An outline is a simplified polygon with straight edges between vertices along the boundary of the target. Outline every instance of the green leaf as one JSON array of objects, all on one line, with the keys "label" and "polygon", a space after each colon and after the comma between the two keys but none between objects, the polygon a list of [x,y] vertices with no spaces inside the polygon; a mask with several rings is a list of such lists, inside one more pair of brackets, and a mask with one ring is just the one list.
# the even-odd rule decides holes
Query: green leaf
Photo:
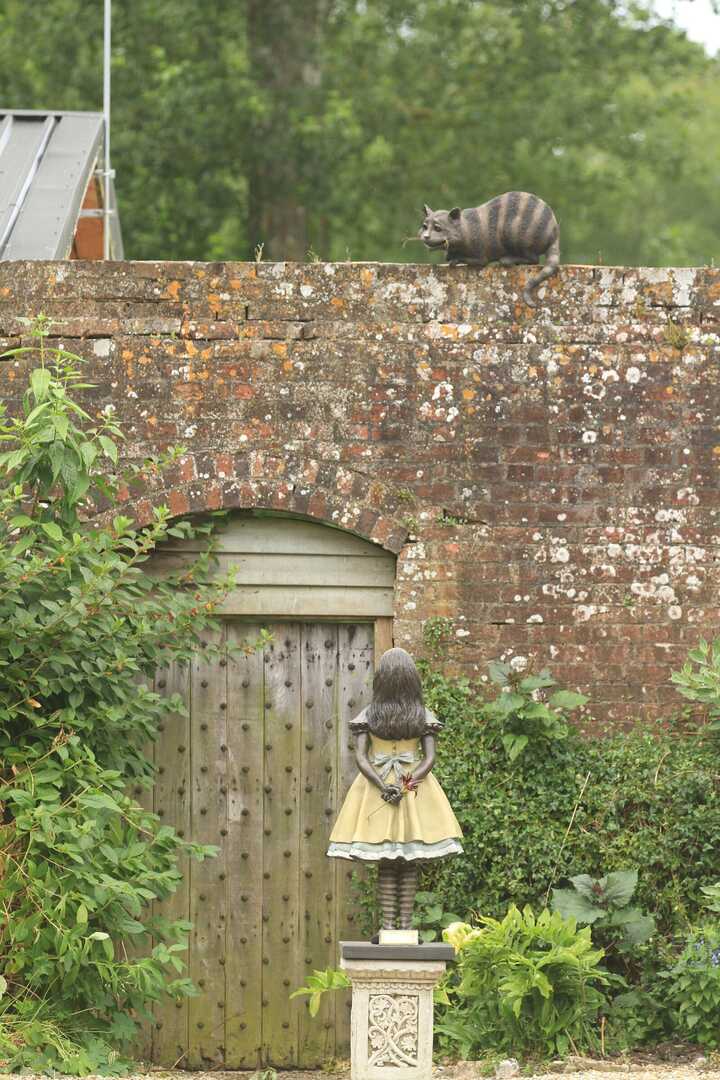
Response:
[{"label": "green leaf", "polygon": [[512,669],[509,664],[502,663],[498,661],[492,661],[488,663],[488,668],[491,680],[498,685],[502,686],[506,685],[510,673]]},{"label": "green leaf", "polygon": [[52,522],[42,522],[41,526],[44,532],[52,539],[57,542],[61,542],[63,539],[63,534],[61,528],[56,524]]},{"label": "green leaf", "polygon": [[529,740],[527,735],[519,735],[510,734],[503,735],[501,740],[510,761],[514,761],[522,752],[527,745]]},{"label": "green leaf", "polygon": [[597,883],[595,879],[586,874],[571,876],[570,881],[579,894],[593,904],[597,904],[598,896],[594,888]]},{"label": "green leaf", "polygon": [[45,368],[39,368],[32,371],[30,378],[30,383],[32,391],[36,401],[40,402],[44,400],[47,394],[51,381],[51,374],[49,370]]},{"label": "green leaf", "polygon": [[585,695],[571,691],[565,690],[561,690],[554,693],[549,700],[549,705],[553,708],[567,710],[573,710],[587,703],[588,699]]},{"label": "green leaf", "polygon": [[654,916],[645,914],[638,912],[636,918],[625,925],[623,941],[629,945],[639,945],[649,940],[655,932],[656,928],[656,921]]},{"label": "green leaf", "polygon": [[554,685],[555,680],[550,675],[548,671],[543,671],[538,674],[525,677],[519,684],[521,689],[526,692],[530,693],[537,689],[545,688]]},{"label": "green leaf", "polygon": [[106,456],[116,464],[118,460],[118,452],[116,444],[108,437],[104,435],[99,435],[98,440]]},{"label": "green leaf", "polygon": [[86,905],[82,903],[77,907],[76,918],[76,923],[79,925],[86,925],[88,921],[88,911]]},{"label": "green leaf", "polygon": [[561,914],[563,918],[574,918],[578,923],[593,924],[605,913],[602,908],[592,903],[574,890],[552,889],[552,908]]},{"label": "green leaf", "polygon": [[627,871],[619,871],[608,874],[604,886],[604,895],[607,902],[615,907],[623,907],[629,902],[637,886],[638,870],[629,870]]}]

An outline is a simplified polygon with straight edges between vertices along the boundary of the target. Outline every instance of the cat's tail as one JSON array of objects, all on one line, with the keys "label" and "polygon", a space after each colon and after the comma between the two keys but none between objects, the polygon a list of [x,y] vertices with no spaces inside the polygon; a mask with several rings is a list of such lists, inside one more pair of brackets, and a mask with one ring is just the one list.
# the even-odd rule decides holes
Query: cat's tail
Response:
[{"label": "cat's tail", "polygon": [[532,294],[541,283],[557,273],[560,260],[559,232],[556,232],[555,238],[545,253],[545,263],[541,271],[527,282],[523,292],[523,297],[528,306],[535,307],[535,301]]}]

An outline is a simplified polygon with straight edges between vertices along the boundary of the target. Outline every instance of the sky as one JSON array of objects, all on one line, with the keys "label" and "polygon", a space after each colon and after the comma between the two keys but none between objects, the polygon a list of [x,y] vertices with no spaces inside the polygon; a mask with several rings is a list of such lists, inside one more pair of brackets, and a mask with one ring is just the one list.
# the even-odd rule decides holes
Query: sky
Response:
[{"label": "sky", "polygon": [[669,18],[686,31],[689,38],[704,45],[709,54],[716,55],[720,50],[720,15],[716,15],[709,0],[653,0],[652,6],[657,14],[664,18]]}]

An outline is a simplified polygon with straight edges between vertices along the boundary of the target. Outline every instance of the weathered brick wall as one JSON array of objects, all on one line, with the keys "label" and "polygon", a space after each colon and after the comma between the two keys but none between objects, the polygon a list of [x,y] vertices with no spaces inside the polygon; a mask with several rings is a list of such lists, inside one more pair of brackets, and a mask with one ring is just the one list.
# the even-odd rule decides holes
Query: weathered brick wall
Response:
[{"label": "weathered brick wall", "polygon": [[[88,358],[95,411],[112,403],[126,426],[128,456],[180,441],[189,451],[162,496],[177,514],[214,507],[268,507],[297,512],[347,527],[398,552],[396,641],[421,654],[423,621],[434,614],[452,619],[451,667],[481,674],[488,658],[522,656],[549,663],[560,681],[590,693],[596,715],[618,722],[639,714],[654,718],[678,703],[667,677],[701,634],[714,635],[718,623],[719,531],[720,271],[564,267],[534,314],[517,301],[524,271],[371,264],[0,264],[0,268],[0,345],[11,348],[26,339],[28,319],[42,310],[53,318],[59,340]],[[15,408],[29,361],[0,363],[2,394]],[[134,506],[140,518],[148,514],[148,496]]]}]

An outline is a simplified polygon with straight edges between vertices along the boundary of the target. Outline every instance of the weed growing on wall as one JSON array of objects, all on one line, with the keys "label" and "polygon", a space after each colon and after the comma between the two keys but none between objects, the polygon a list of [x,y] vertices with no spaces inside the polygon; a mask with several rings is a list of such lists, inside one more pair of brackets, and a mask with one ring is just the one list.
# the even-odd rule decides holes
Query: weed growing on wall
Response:
[{"label": "weed growing on wall", "polygon": [[[12,353],[30,368],[21,419],[0,418],[0,902],[4,916],[0,930],[0,964],[4,977],[0,1007],[0,1054],[4,1067],[77,1073],[118,1071],[123,1066],[114,1047],[130,1040],[153,1001],[166,992],[188,995],[194,988],[181,974],[186,924],[146,916],[147,904],[170,895],[179,883],[178,855],[206,857],[213,849],[185,842],[127,796],[128,781],[149,785],[152,771],[143,751],[162,720],[183,705],[152,692],[152,677],[158,666],[190,658],[223,593],[224,583],[208,584],[209,553],[179,578],[151,579],[142,570],[148,555],[163,538],[193,536],[189,524],[170,524],[168,509],[156,508],[152,522],[140,530],[116,509],[125,486],[162,470],[178,453],[119,472],[117,447],[122,435],[110,412],[93,420],[73,396],[84,387],[78,356],[45,347],[46,323],[36,326],[37,349],[17,349]],[[101,524],[87,522],[88,512],[100,502],[107,508]]]}]

